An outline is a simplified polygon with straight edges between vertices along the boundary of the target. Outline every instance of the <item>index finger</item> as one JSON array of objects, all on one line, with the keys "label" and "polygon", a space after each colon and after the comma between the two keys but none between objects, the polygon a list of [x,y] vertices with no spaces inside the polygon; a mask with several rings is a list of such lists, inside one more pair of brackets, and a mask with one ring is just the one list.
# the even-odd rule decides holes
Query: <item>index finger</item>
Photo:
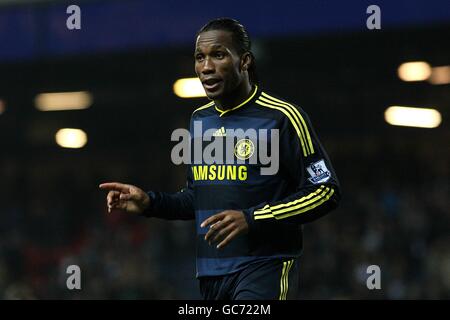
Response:
[{"label": "index finger", "polygon": [[107,190],[118,191],[126,193],[129,193],[130,189],[128,185],[116,182],[111,182],[107,183],[103,183],[99,185],[99,188],[103,190]]},{"label": "index finger", "polygon": [[218,213],[220,214],[216,214],[208,218],[201,223],[201,226],[202,228],[207,226],[211,224],[219,221],[223,219],[224,215],[224,213]]}]

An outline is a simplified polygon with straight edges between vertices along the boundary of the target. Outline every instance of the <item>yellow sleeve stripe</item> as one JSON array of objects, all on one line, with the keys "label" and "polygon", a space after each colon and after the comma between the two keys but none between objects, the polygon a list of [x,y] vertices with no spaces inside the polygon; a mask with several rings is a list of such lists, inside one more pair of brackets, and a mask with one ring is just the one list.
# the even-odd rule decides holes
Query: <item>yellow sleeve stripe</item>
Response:
[{"label": "yellow sleeve stripe", "polygon": [[293,119],[287,110],[283,108],[270,104],[268,104],[259,100],[256,100],[255,102],[260,105],[270,108],[279,110],[280,111],[286,115],[291,122],[295,129],[299,137],[303,151],[303,153],[305,157],[308,155],[308,151],[302,138],[302,137],[301,133],[297,124]]},{"label": "yellow sleeve stripe", "polygon": [[287,299],[288,285],[288,280],[289,272],[293,264],[294,260],[291,260],[283,262],[283,266],[282,273],[280,281],[280,291],[279,300],[285,300]]},{"label": "yellow sleeve stripe", "polygon": [[314,201],[310,201],[307,203],[312,205],[305,207],[303,206],[307,204],[306,203],[303,205],[299,205],[293,212],[289,212],[284,214],[280,214],[274,215],[273,213],[262,215],[254,216],[255,220],[264,219],[274,218],[278,220],[278,219],[282,219],[297,215],[313,209],[319,206],[330,199],[334,193],[334,189],[332,189],[326,188],[330,191],[329,193],[325,193],[315,198]]},{"label": "yellow sleeve stripe", "polygon": [[323,193],[321,189],[318,195],[316,190],[315,195],[314,197],[313,195],[314,193],[309,195],[306,197],[301,198],[301,200],[305,200],[308,199],[308,201],[301,201],[301,203],[297,205],[288,208],[277,210],[272,210],[272,206],[262,212],[255,212],[254,214],[256,220],[256,216],[259,216],[265,214],[265,215],[269,214],[276,218],[278,214],[279,215],[285,213],[291,212],[307,206],[317,201],[326,195],[326,193],[331,189],[327,187]]},{"label": "yellow sleeve stripe", "polygon": [[263,208],[255,211],[254,214],[257,215],[261,214],[270,213],[277,210],[278,209],[292,207],[297,204],[300,203],[304,203],[305,201],[317,196],[324,191],[325,187],[323,184],[321,187],[306,196],[284,204],[280,204],[275,206],[271,206],[267,205]]},{"label": "yellow sleeve stripe", "polygon": [[214,101],[213,101],[209,102],[209,103],[198,108],[193,111],[193,113],[197,112],[197,111],[211,107],[214,103]]},{"label": "yellow sleeve stripe", "polygon": [[319,201],[315,203],[309,207],[295,211],[295,212],[285,214],[276,216],[276,219],[282,219],[290,217],[296,215],[298,215],[305,212],[313,209],[321,205],[330,199],[334,193],[334,189],[331,189],[330,192]]},{"label": "yellow sleeve stripe", "polygon": [[303,128],[297,115],[292,109],[291,107],[287,106],[287,105],[272,101],[262,96],[258,98],[260,99],[259,100],[272,105],[274,106],[278,106],[284,109],[286,109],[293,119],[295,120],[298,127],[301,133],[300,138],[302,141],[302,145],[305,145],[306,147],[307,154],[311,154],[311,153],[308,149],[307,143],[307,139]]},{"label": "yellow sleeve stripe", "polygon": [[297,212],[300,209],[307,207],[312,204],[314,204],[318,201],[325,198],[331,194],[334,193],[334,190],[330,188],[326,188],[324,192],[308,201],[304,202],[292,207],[285,209],[277,210],[272,213],[276,216],[284,216],[293,212]]},{"label": "yellow sleeve stripe", "polygon": [[264,92],[262,92],[262,96],[263,96],[271,100],[285,105],[291,108],[296,113],[302,124],[306,133],[308,144],[310,150],[310,154],[314,154],[314,149],[309,131],[305,121],[296,107],[289,103],[276,98],[269,95]]}]

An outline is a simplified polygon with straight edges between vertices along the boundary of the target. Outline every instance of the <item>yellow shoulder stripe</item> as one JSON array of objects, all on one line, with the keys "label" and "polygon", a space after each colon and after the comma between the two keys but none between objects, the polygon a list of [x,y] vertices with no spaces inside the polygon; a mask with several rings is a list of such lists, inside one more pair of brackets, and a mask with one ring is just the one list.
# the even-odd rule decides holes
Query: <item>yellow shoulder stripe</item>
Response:
[{"label": "yellow shoulder stripe", "polygon": [[270,108],[279,110],[280,111],[288,117],[288,118],[291,122],[299,137],[303,151],[303,155],[306,157],[308,155],[308,151],[303,139],[299,128],[297,124],[288,111],[284,108],[263,102],[258,99],[255,102],[260,105]]},{"label": "yellow shoulder stripe", "polygon": [[262,96],[258,99],[272,105],[278,106],[282,108],[286,109],[291,116],[296,122],[297,125],[300,130],[301,136],[300,134],[300,139],[303,140],[304,144],[306,147],[307,154],[310,154],[309,149],[308,151],[307,141],[303,126],[301,124],[299,119],[297,115],[293,110],[293,109],[286,105],[278,102],[273,101]]},{"label": "yellow shoulder stripe", "polygon": [[300,121],[299,122],[303,127],[305,132],[308,145],[310,152],[310,154],[314,154],[314,149],[311,138],[308,128],[304,119],[296,107],[289,103],[276,98],[271,96],[264,92],[262,92],[262,96],[268,99],[273,103],[278,103],[283,105],[291,109],[292,112],[295,113]]}]

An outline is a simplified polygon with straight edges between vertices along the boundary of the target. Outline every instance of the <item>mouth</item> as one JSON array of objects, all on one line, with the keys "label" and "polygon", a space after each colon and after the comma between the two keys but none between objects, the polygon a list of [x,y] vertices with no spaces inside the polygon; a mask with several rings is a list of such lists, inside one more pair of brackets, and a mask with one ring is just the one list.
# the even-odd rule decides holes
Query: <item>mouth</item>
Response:
[{"label": "mouth", "polygon": [[216,91],[222,82],[222,80],[217,78],[210,78],[206,80],[201,81],[205,90],[212,91]]}]

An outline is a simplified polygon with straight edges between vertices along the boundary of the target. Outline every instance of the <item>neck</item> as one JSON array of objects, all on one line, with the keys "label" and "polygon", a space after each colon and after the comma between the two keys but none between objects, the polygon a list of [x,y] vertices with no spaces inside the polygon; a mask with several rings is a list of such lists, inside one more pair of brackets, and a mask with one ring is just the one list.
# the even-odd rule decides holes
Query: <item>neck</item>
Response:
[{"label": "neck", "polygon": [[225,97],[214,100],[215,105],[220,109],[222,110],[226,110],[231,109],[243,102],[250,94],[252,90],[252,85],[247,81],[243,81],[242,85],[238,86],[233,92],[229,94]]}]

